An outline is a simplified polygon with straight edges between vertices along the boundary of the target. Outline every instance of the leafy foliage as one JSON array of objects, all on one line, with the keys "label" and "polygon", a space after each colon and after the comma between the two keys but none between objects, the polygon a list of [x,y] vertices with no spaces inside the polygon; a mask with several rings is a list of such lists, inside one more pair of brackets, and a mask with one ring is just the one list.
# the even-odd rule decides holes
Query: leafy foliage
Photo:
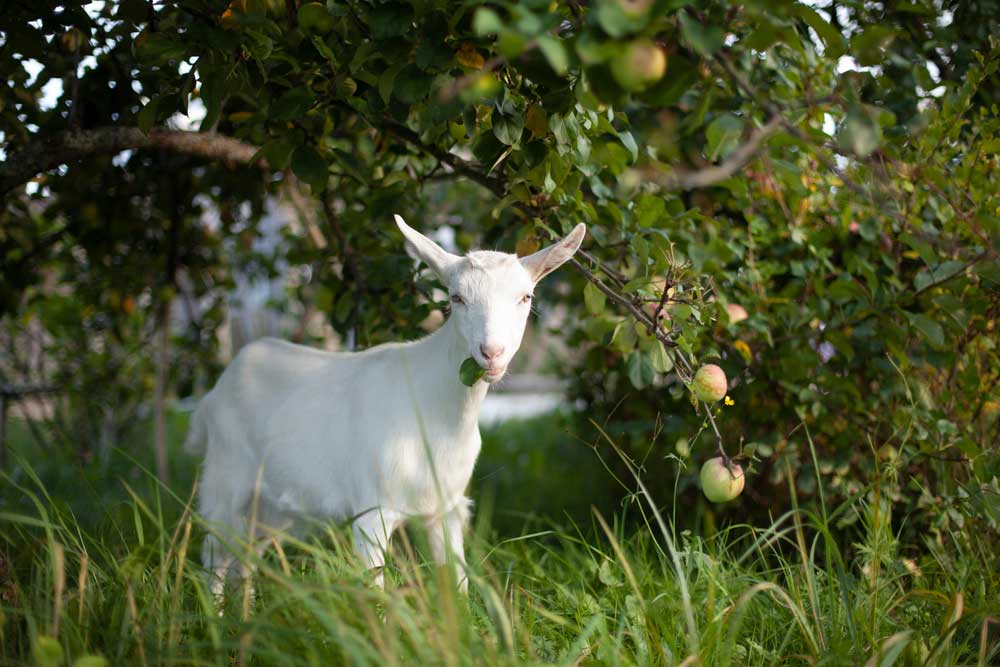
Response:
[{"label": "leafy foliage", "polygon": [[[787,502],[768,490],[795,470],[801,493],[850,497],[880,460],[892,463],[887,493],[914,513],[907,524],[941,537],[971,504],[987,529],[996,530],[998,355],[994,330],[998,306],[1000,212],[995,173],[998,157],[996,13],[991,2],[923,2],[894,7],[851,1],[819,7],[793,2],[697,3],[656,0],[482,5],[448,2],[293,2],[188,0],[160,5],[124,0],[94,11],[19,4],[8,12],[0,62],[11,75],[0,96],[6,150],[12,160],[60,134],[110,125],[160,129],[197,104],[205,111],[200,127],[258,147],[254,167],[144,150],[113,158],[99,150],[48,174],[5,206],[0,231],[3,307],[10,323],[38,318],[57,335],[51,352],[73,337],[88,351],[134,346],[139,332],[116,334],[124,300],[146,294],[142,305],[154,313],[187,274],[195,297],[218,295],[233,263],[253,264],[266,275],[275,265],[239,244],[225,256],[226,239],[253,238],[264,198],[296,180],[307,185],[320,211],[289,234],[285,260],[312,271],[291,296],[321,309],[334,329],[361,346],[420,331],[416,325],[436,308],[430,284],[409,282],[410,269],[388,224],[392,212],[456,231],[457,244],[531,248],[583,220],[591,231],[586,255],[566,292],[549,284],[544,295],[575,313],[560,333],[579,354],[563,361],[573,392],[656,477],[678,437],[693,445],[699,460],[715,452],[714,428],[727,451],[750,462],[751,511],[770,512]],[[690,369],[711,360],[729,376],[731,400],[715,408],[689,404]],[[199,221],[207,201],[222,214],[217,231]],[[42,89],[54,80],[64,83],[53,107],[43,103]],[[59,311],[66,300],[45,277],[73,289],[73,310]],[[729,323],[728,303],[742,304],[751,318]],[[99,356],[86,366],[99,377],[113,362]],[[206,351],[210,341],[196,336],[187,346]]]}]

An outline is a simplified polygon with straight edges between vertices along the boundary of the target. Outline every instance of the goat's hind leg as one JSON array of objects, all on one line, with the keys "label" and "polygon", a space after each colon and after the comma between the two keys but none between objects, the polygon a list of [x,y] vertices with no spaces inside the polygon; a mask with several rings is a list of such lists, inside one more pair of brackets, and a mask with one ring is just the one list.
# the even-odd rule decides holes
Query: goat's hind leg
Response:
[{"label": "goat's hind leg", "polygon": [[252,485],[236,485],[232,477],[221,474],[212,474],[221,469],[209,458],[206,462],[204,479],[200,489],[200,511],[208,526],[208,533],[205,537],[202,548],[202,562],[206,572],[209,590],[220,609],[224,598],[227,584],[242,573],[235,550],[239,549],[239,542],[247,538],[247,525],[245,512],[252,492]]}]

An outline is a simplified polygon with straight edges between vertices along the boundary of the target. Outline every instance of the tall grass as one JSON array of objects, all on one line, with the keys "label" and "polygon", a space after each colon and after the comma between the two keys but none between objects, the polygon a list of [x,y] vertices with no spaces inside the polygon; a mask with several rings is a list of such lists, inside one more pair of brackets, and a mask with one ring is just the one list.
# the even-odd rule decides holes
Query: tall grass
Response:
[{"label": "tall grass", "polygon": [[[0,655],[4,664],[96,665],[525,665],[547,663],[570,665],[989,665],[1000,661],[995,620],[1000,617],[1000,558],[976,546],[975,535],[953,535],[947,552],[929,553],[915,563],[901,558],[888,503],[874,479],[864,493],[840,507],[795,507],[765,528],[735,524],[708,536],[677,530],[649,492],[640,482],[631,501],[610,517],[595,510],[586,521],[560,524],[541,518],[527,518],[520,535],[502,540],[493,529],[494,506],[480,506],[468,543],[470,595],[457,594],[451,570],[427,563],[418,531],[397,537],[386,569],[386,591],[376,590],[351,549],[349,532],[341,526],[324,525],[307,540],[288,539],[262,556],[245,547],[241,557],[257,569],[252,584],[230,591],[221,609],[209,593],[196,555],[207,528],[192,509],[192,488],[165,489],[149,475],[96,482],[91,495],[107,503],[78,516],[82,504],[51,496],[31,466],[21,459],[18,477],[3,476],[0,510]],[[855,539],[838,544],[836,523],[849,516],[860,517]]]}]

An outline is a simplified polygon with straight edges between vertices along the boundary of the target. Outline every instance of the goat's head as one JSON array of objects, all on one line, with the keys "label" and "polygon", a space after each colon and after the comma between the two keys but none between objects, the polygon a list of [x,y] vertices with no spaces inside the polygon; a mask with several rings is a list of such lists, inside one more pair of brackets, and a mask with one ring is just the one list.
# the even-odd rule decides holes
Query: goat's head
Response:
[{"label": "goat's head", "polygon": [[457,329],[468,345],[468,353],[485,371],[484,378],[488,383],[501,379],[520,345],[530,310],[534,287],[540,279],[570,259],[580,246],[586,233],[585,225],[579,224],[564,238],[552,245],[524,258],[512,254],[490,251],[474,251],[463,257],[449,253],[431,240],[408,226],[398,214],[394,218],[405,239],[409,254],[425,262],[448,289],[452,305],[452,315]]}]

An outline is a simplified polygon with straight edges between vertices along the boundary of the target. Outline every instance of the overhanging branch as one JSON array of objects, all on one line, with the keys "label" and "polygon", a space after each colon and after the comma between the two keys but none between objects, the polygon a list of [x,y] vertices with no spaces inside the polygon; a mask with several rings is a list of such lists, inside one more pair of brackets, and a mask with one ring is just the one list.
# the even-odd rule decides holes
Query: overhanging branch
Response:
[{"label": "overhanging branch", "polygon": [[[173,152],[250,165],[258,148],[243,141],[211,132],[199,132],[158,128],[146,133],[135,127],[103,127],[98,129],[63,132],[49,139],[33,142],[11,155],[0,166],[0,194],[4,194],[33,178],[38,174],[92,155],[112,154],[127,150],[161,148]],[[262,159],[256,162],[263,167],[268,166]]]},{"label": "overhanging branch", "polygon": [[720,164],[691,171],[666,171],[650,168],[643,171],[645,178],[667,190],[688,190],[711,186],[733,176],[747,163],[754,158],[766,140],[784,126],[784,119],[779,115],[775,115],[763,126],[753,131],[747,141],[739,147]]}]

